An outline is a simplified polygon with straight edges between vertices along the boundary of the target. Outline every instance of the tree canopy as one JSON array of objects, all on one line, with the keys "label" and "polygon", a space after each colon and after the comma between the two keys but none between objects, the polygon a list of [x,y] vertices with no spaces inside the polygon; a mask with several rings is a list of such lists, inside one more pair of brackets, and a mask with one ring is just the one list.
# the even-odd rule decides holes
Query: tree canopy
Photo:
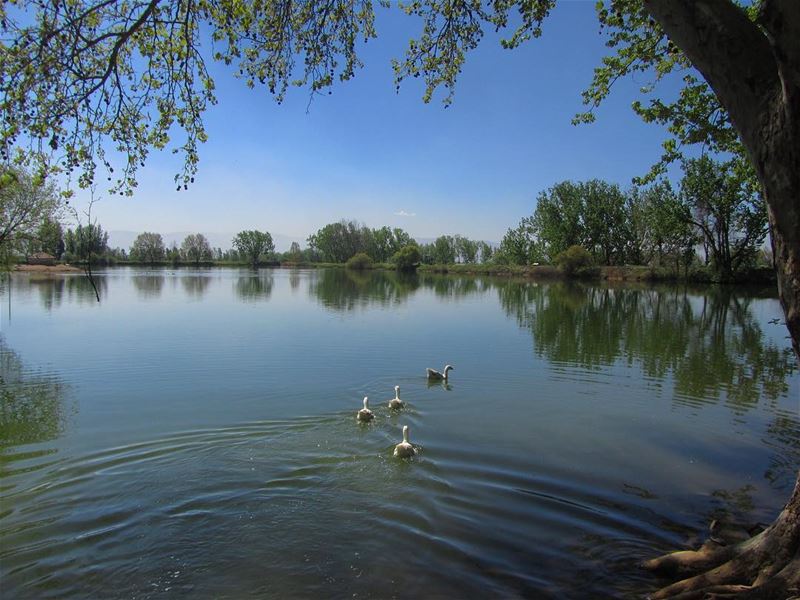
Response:
[{"label": "tree canopy", "polygon": [[247,257],[252,267],[256,267],[261,256],[274,253],[274,243],[270,233],[256,230],[246,230],[238,233],[232,242],[235,249],[243,256]]}]

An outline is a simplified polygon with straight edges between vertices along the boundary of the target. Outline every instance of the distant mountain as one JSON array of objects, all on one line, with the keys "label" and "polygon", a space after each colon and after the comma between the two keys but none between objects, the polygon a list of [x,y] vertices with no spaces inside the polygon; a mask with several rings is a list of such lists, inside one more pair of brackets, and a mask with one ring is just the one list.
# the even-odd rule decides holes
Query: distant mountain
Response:
[{"label": "distant mountain", "polygon": [[[119,247],[129,251],[134,241],[140,232],[120,230],[109,231],[109,246],[113,248]],[[226,250],[232,248],[232,241],[237,232],[223,233],[215,232],[211,233],[201,232],[206,237],[211,247]],[[288,251],[293,241],[297,241],[302,247],[306,245],[305,239],[281,234],[272,234],[276,252],[283,252]],[[179,248],[185,238],[193,232],[170,232],[166,233],[160,232],[166,247],[170,247],[174,242]]]}]

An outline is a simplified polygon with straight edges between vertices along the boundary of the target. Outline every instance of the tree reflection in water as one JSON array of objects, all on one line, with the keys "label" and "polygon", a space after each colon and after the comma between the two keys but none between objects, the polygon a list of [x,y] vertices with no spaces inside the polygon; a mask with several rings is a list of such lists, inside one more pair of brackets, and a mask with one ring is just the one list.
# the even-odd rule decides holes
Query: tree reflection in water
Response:
[{"label": "tree reflection in water", "polygon": [[274,278],[272,272],[267,270],[261,270],[259,271],[252,271],[248,274],[241,275],[236,281],[234,285],[237,297],[246,302],[251,302],[268,301],[271,295],[274,283]]},{"label": "tree reflection in water", "polygon": [[777,410],[776,403],[788,390],[788,379],[797,367],[789,344],[779,347],[765,336],[751,309],[753,298],[743,294],[742,290],[724,286],[704,287],[701,293],[691,293],[685,288],[641,288],[588,287],[570,282],[538,286],[510,281],[498,285],[500,300],[506,312],[531,333],[535,353],[554,363],[572,364],[587,369],[603,369],[619,361],[638,366],[659,387],[668,376],[674,384],[673,403],[696,408],[722,402],[737,416],[755,408],[761,403],[769,403],[774,420],[769,426],[765,443],[775,449],[767,478],[773,486],[782,488],[794,481],[800,456],[800,423],[797,413]]},{"label": "tree reflection in water", "polygon": [[180,277],[181,284],[186,295],[194,299],[199,300],[204,296],[211,282],[211,278],[207,275],[189,275],[187,274]]},{"label": "tree reflection in water", "polygon": [[420,286],[420,278],[414,273],[409,274],[383,271],[369,272],[362,272],[346,269],[324,269],[313,273],[308,293],[326,307],[339,311],[350,311],[371,306],[380,306],[385,307],[398,305],[406,301]]},{"label": "tree reflection in water", "polygon": [[155,273],[140,274],[136,273],[131,278],[138,295],[143,299],[156,299],[161,296],[165,282],[165,276],[159,273]]},{"label": "tree reflection in water", "polygon": [[[13,456],[8,454],[9,450],[16,446],[48,442],[58,437],[64,431],[67,415],[64,405],[65,386],[53,377],[27,370],[16,353],[7,347],[0,336],[0,453],[4,458],[0,462],[0,474],[13,462]],[[32,453],[26,451],[25,456],[39,455],[50,451]]]}]

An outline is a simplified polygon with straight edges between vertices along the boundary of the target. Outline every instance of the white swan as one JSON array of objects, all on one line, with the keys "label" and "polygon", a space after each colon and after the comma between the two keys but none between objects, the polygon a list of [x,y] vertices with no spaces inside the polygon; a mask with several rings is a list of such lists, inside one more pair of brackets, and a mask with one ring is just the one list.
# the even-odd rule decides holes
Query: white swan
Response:
[{"label": "white swan", "polygon": [[399,397],[399,393],[400,387],[395,385],[395,397],[389,401],[389,409],[403,409],[404,405],[403,401]]},{"label": "white swan", "polygon": [[395,446],[394,452],[394,456],[401,458],[407,458],[412,456],[416,454],[416,449],[409,443],[408,438],[408,434],[409,428],[406,424],[403,428],[403,441]]},{"label": "white swan", "polygon": [[365,396],[363,402],[364,408],[358,411],[357,416],[357,420],[363,422],[367,422],[373,419],[374,415],[372,411],[368,408],[368,397]]},{"label": "white swan", "polygon": [[441,380],[448,381],[448,372],[455,369],[451,365],[447,365],[444,367],[443,374],[438,371],[427,367],[427,378],[430,380]]}]

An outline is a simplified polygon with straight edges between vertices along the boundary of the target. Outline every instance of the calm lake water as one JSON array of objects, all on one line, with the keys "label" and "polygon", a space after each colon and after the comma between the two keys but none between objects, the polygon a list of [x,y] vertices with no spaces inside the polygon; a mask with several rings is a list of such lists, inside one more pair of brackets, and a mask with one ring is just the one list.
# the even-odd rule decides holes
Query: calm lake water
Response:
[{"label": "calm lake water", "polygon": [[[746,524],[769,523],[787,499],[800,465],[800,381],[775,293],[718,288],[602,286],[318,270],[177,270],[113,269],[98,274],[101,304],[81,274],[47,278],[18,274],[3,282],[0,297],[0,573],[3,597],[14,598],[346,598],[570,598],[639,597],[660,583],[637,567],[640,560],[703,540],[711,518],[719,516]],[[405,424],[420,452],[410,461],[391,457]],[[455,365],[449,385],[427,385],[424,368]],[[366,394],[377,417],[367,426],[354,418]],[[393,415],[385,406],[399,384],[407,409]]]}]

